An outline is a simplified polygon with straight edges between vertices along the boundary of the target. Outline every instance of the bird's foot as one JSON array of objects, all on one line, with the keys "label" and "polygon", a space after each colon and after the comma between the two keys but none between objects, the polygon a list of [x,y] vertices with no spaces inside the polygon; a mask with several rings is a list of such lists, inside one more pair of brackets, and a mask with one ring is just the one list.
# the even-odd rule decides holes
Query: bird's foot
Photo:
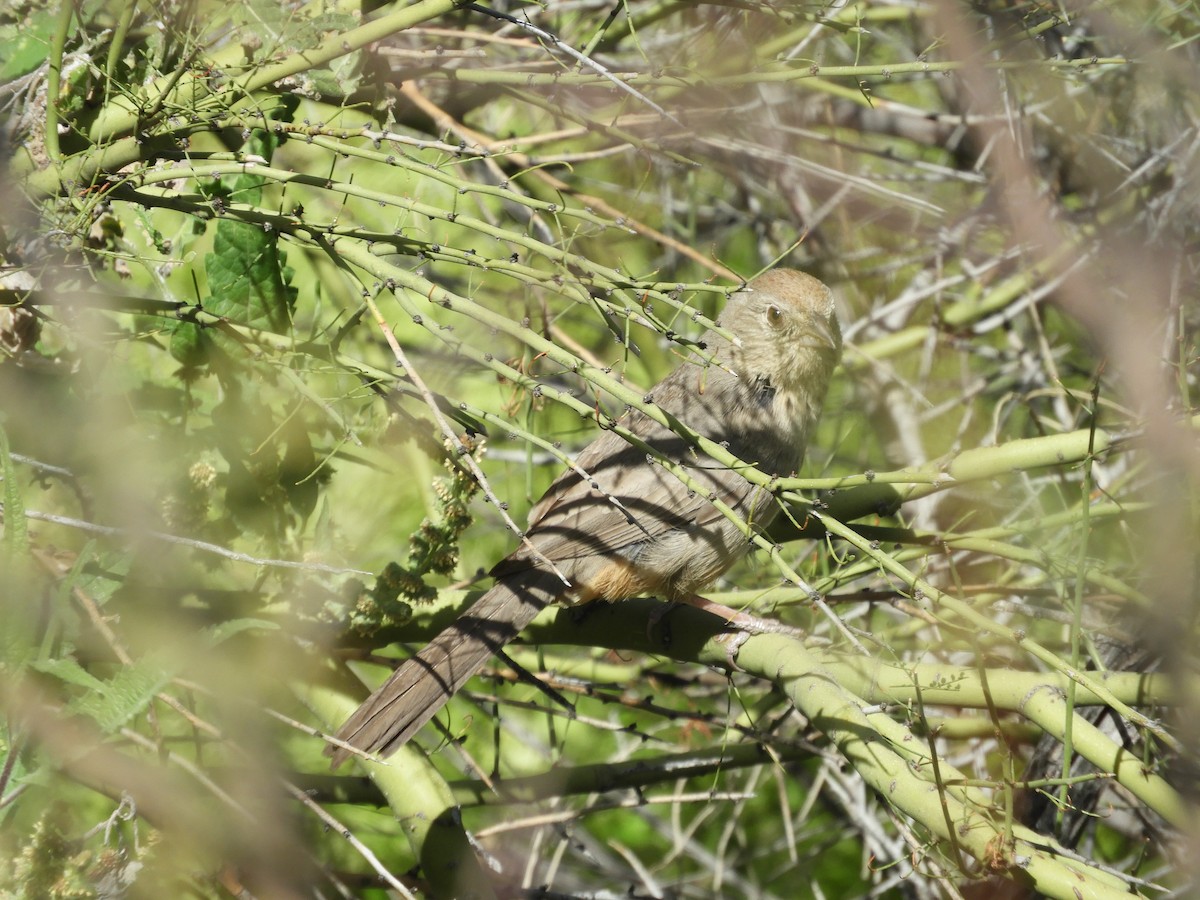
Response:
[{"label": "bird's foot", "polygon": [[[670,600],[654,611],[648,619],[646,633],[648,638],[652,638],[652,633],[677,604],[686,604],[710,613],[724,620],[732,629],[716,639],[725,646],[727,662],[731,669],[739,669],[736,658],[741,646],[754,635],[769,634],[781,634],[798,638],[804,636],[801,630],[776,621],[761,618],[715,602],[696,594]],[[663,641],[670,643],[667,635]]]},{"label": "bird's foot", "polygon": [[724,646],[727,666],[732,671],[743,671],[736,658],[742,646],[753,636],[751,632],[742,630],[728,632],[717,637],[716,641]]},{"label": "bird's foot", "polygon": [[723,619],[734,628],[749,635],[764,634],[782,634],[795,637],[804,635],[801,630],[776,621],[761,618],[715,602],[696,594],[678,599],[679,601],[706,611]]}]

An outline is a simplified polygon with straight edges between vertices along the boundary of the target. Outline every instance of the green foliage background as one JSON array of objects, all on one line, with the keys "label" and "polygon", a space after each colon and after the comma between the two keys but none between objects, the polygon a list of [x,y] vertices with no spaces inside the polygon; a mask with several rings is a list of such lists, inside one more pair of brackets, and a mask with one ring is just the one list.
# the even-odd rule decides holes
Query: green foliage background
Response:
[{"label": "green foliage background", "polygon": [[[6,215],[0,225],[0,456],[3,478],[0,784],[4,896],[343,896],[508,894],[765,897],[1155,896],[1189,891],[1195,830],[1197,453],[1198,12],[1191,4],[746,3],[209,3],[187,3],[6,3],[0,17]],[[706,616],[642,601],[542,616],[512,651],[395,758],[329,774],[322,743],[399,656],[437,632],[474,594],[562,463],[698,348],[731,288],[776,262],[817,274],[838,294],[848,349],[803,473],[773,486],[791,513],[712,594],[805,631],[748,639],[730,671],[727,644]]]}]

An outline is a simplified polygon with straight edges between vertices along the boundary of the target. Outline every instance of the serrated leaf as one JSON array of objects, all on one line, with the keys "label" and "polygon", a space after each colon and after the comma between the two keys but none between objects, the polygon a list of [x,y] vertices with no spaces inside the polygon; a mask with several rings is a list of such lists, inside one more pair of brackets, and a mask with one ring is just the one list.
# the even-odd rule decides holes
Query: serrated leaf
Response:
[{"label": "serrated leaf", "polygon": [[52,5],[32,12],[18,25],[7,25],[0,29],[0,83],[7,83],[38,68],[47,58],[58,12]]},{"label": "serrated leaf", "polygon": [[23,607],[17,610],[5,609],[4,627],[0,629],[0,670],[3,674],[5,681],[11,681],[17,673],[23,670],[37,654],[37,637],[38,623],[35,616],[29,615]]},{"label": "serrated leaf", "polygon": [[132,552],[113,552],[98,554],[90,564],[82,568],[79,575],[78,584],[95,602],[102,606],[123,586],[134,559]]},{"label": "serrated leaf", "polygon": [[154,697],[168,684],[175,673],[164,667],[160,659],[147,658],[121,668],[110,680],[100,683],[100,688],[91,690],[68,705],[68,711],[85,715],[93,719],[105,734],[112,734],[146,709]]},{"label": "serrated leaf", "polygon": [[[285,280],[285,256],[279,248],[278,233],[258,225],[223,217],[216,224],[213,249],[204,259],[209,295],[203,306],[210,312],[252,327],[283,333],[289,329],[295,294]],[[248,174],[222,180],[219,193],[228,193],[229,199],[237,203],[257,204],[261,199],[263,178]],[[270,160],[278,140],[266,130],[253,133],[244,149],[247,153]],[[185,337],[182,329],[176,329],[172,342],[172,353],[176,355],[175,336],[180,336],[181,343],[178,352],[188,356],[194,349],[192,340]]]},{"label": "serrated leaf", "polygon": [[68,658],[36,661],[29,666],[34,670],[57,679],[65,683],[93,692],[103,693],[106,688],[105,683],[88,672],[72,659]]},{"label": "serrated leaf", "polygon": [[213,251],[205,257],[205,267],[210,295],[203,305],[208,311],[252,327],[282,333],[286,332],[291,320],[292,296],[282,278],[282,263],[277,236],[247,223],[222,220],[217,225]]},{"label": "serrated leaf", "polygon": [[243,618],[224,622],[207,630],[206,634],[210,645],[214,647],[238,634],[248,631],[255,630],[274,631],[280,629],[277,624],[269,621],[249,618]]},{"label": "serrated leaf", "polygon": [[0,470],[3,474],[4,482],[4,551],[10,560],[24,555],[28,548],[28,536],[25,510],[11,458],[6,433],[0,427]]},{"label": "serrated leaf", "polygon": [[195,368],[207,362],[212,340],[202,327],[192,322],[177,321],[173,323],[169,349],[171,356],[185,367]]},{"label": "serrated leaf", "polygon": [[0,571],[4,571],[0,584],[0,670],[3,674],[3,680],[10,683],[24,668],[42,652],[45,631],[44,610],[40,603],[30,603],[30,598],[38,596],[42,588],[35,583],[28,557],[8,557],[6,549],[0,548]]}]

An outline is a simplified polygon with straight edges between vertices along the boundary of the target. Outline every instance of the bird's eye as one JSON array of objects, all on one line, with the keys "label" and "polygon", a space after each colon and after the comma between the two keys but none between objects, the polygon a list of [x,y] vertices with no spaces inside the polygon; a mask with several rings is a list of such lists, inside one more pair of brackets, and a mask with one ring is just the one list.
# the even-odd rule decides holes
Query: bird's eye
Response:
[{"label": "bird's eye", "polygon": [[773,328],[777,328],[782,325],[784,317],[782,310],[778,306],[770,305],[766,311],[766,318],[769,325]]}]

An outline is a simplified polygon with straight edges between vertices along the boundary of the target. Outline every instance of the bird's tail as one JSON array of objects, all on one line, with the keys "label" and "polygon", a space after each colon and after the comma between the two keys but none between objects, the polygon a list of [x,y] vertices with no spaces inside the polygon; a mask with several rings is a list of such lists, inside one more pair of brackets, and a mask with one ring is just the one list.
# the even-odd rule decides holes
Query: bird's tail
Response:
[{"label": "bird's tail", "polygon": [[[563,582],[553,573],[532,569],[502,579],[415,656],[403,662],[386,682],[371,695],[342,726],[336,737],[364,752],[388,756],[410,739],[496,652],[515,638],[563,589]],[[348,749],[328,745],[325,751],[335,769],[351,755]]]}]

